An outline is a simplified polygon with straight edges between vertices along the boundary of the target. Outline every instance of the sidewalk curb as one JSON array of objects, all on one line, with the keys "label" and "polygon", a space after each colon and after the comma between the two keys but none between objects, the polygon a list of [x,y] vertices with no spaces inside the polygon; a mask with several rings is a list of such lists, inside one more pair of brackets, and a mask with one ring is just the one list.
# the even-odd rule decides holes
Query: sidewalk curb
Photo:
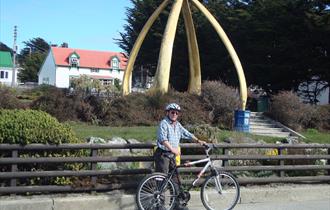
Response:
[{"label": "sidewalk curb", "polygon": [[[132,210],[136,209],[135,204],[135,196],[123,194],[119,191],[115,191],[111,192],[93,195],[91,194],[67,194],[32,196],[4,196],[0,197],[0,210],[107,210],[111,209],[115,210],[119,209],[126,210]],[[266,203],[292,201],[303,201],[310,200],[310,201],[330,198],[330,184],[324,184],[322,185],[294,185],[272,186],[257,186],[241,187],[241,197],[240,204],[257,203]],[[190,206],[201,206],[200,196],[200,192],[191,192],[192,197],[189,203]]]}]

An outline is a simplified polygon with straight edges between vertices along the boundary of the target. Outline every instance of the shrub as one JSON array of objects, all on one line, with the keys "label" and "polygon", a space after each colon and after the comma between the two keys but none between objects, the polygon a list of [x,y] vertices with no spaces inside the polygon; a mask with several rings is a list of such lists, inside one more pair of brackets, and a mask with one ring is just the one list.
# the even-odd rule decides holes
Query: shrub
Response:
[{"label": "shrub", "polygon": [[85,101],[82,95],[78,93],[74,95],[67,95],[65,90],[54,87],[50,87],[45,89],[42,96],[41,96],[36,100],[32,103],[31,108],[39,110],[44,111],[57,118],[60,122],[67,121],[71,121],[80,120],[88,122],[92,121],[95,117],[92,112],[92,108],[89,103]]},{"label": "shrub", "polygon": [[[167,102],[174,102],[178,103],[181,107],[182,111],[182,113],[179,119],[180,120],[182,124],[192,124],[197,125],[201,124],[210,123],[210,120],[208,116],[208,112],[207,107],[204,102],[202,98],[202,97],[185,92],[170,92],[169,95],[169,100],[171,100]],[[164,104],[162,108],[162,112],[164,113],[164,108],[166,104]]]},{"label": "shrub", "polygon": [[17,144],[29,144],[34,143],[51,144],[72,143],[76,143],[78,140],[74,134],[68,126],[61,124],[54,118],[44,112],[32,110],[8,110],[2,109],[0,112],[0,143]]},{"label": "shrub", "polygon": [[23,106],[23,105],[16,97],[14,92],[12,88],[7,87],[3,86],[0,83],[0,97],[1,95],[0,102],[0,108],[7,109],[15,109],[22,108]]},{"label": "shrub", "polygon": [[292,128],[299,130],[309,125],[314,114],[316,110],[310,105],[302,103],[297,95],[292,92],[288,91],[283,91],[272,97],[271,110],[271,114],[275,119]]},{"label": "shrub", "polygon": [[314,115],[312,115],[311,120],[309,123],[308,128],[315,128],[321,130],[330,130],[330,105],[323,105],[319,106],[316,106],[314,110]]},{"label": "shrub", "polygon": [[[48,114],[44,112],[32,110],[6,110],[2,109],[0,112],[0,143],[17,144],[29,144],[34,143],[51,144],[74,143],[78,143],[79,141],[69,126],[60,123]],[[36,171],[41,170],[41,171],[64,170],[80,170],[85,165],[74,163],[55,163],[51,164],[35,163],[31,163],[29,164],[20,164],[18,168],[19,171]],[[36,158],[43,157],[72,157],[86,155],[86,151],[81,150],[77,151],[48,151],[37,150],[33,151],[20,151],[19,157],[32,157]],[[72,178],[55,177],[39,179],[41,178],[18,179],[18,183],[22,185],[31,185],[38,184],[36,185],[49,184],[68,184],[72,183]],[[11,170],[7,165],[0,170],[3,172]],[[0,154],[0,157],[5,157],[10,154]]]},{"label": "shrub", "polygon": [[115,98],[109,103],[109,107],[106,113],[102,119],[105,125],[119,126],[148,125],[157,125],[164,116],[165,114],[164,109],[167,104],[171,102],[176,102],[183,108],[183,114],[180,118],[180,121],[184,124],[190,124],[203,123],[208,122],[207,113],[200,97],[186,93],[181,93],[172,91],[168,94],[162,94],[158,92],[151,92],[145,93],[134,93],[127,96]]},{"label": "shrub", "polygon": [[147,105],[145,94],[139,93],[134,93],[127,96],[124,96],[113,99],[109,104],[109,107],[105,115],[102,120],[105,125],[120,126],[146,125],[153,125],[154,123],[150,113],[145,109],[146,103]]},{"label": "shrub", "polygon": [[238,93],[234,88],[228,86],[221,82],[217,81],[205,81],[202,86],[202,97],[203,99],[209,107],[210,111],[210,118],[212,118],[212,123],[224,128],[231,129],[233,122],[234,111],[240,107],[240,101]]},{"label": "shrub", "polygon": [[166,105],[167,104],[172,101],[169,95],[170,94],[165,94],[165,95],[158,91],[154,91],[150,90],[152,91],[147,92],[145,96],[146,98],[146,107],[151,115],[155,121],[160,121],[164,116],[164,109]]}]

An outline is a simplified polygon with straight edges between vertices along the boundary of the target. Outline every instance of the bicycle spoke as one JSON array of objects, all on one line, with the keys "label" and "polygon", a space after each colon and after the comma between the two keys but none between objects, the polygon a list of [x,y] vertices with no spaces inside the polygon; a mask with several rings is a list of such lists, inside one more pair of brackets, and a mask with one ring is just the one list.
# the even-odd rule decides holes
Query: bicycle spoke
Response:
[{"label": "bicycle spoke", "polygon": [[171,180],[170,179],[166,185],[167,186],[163,186],[164,180],[166,180],[166,177],[162,175],[150,175],[150,177],[147,177],[140,185],[138,189],[137,198],[137,203],[140,209],[145,210],[165,210],[171,208],[174,204],[175,193],[175,189],[173,184]]},{"label": "bicycle spoke", "polygon": [[210,210],[215,209],[219,209],[217,208],[221,207],[221,209],[230,209],[234,206],[235,206],[238,201],[239,195],[239,187],[234,177],[228,173],[221,173],[220,176],[213,176],[206,180],[202,188],[202,200],[205,207]]}]

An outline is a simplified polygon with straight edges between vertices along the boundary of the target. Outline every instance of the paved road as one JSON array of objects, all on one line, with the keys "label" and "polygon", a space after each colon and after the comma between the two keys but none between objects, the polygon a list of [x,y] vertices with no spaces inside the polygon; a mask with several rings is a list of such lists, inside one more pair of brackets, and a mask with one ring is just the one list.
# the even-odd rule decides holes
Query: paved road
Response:
[{"label": "paved road", "polygon": [[[236,210],[330,210],[330,198],[328,199],[327,199],[316,201],[315,200],[311,201],[298,201],[300,202],[294,201],[287,202],[289,201],[287,201],[279,203],[278,202],[274,203],[275,202],[257,203],[239,204],[233,209]],[[201,210],[206,209],[201,205],[197,205],[193,206],[189,206],[189,210]]]},{"label": "paved road", "polygon": [[[240,203],[235,208],[235,210],[320,210],[330,210],[330,184],[323,184],[321,185],[279,185],[242,187]],[[61,194],[53,195],[31,196],[0,196],[0,210],[135,210],[136,206],[135,202],[134,195],[126,195],[119,191],[113,191],[108,193],[102,193],[93,195],[89,194]],[[206,209],[202,205],[199,192],[192,192],[192,198],[189,204],[189,210],[202,210]]]}]

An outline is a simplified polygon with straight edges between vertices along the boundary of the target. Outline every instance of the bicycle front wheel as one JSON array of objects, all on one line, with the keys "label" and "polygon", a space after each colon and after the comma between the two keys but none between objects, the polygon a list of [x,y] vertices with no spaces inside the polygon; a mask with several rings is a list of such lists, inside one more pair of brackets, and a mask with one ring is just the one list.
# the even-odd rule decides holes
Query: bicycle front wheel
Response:
[{"label": "bicycle front wheel", "polygon": [[140,210],[169,210],[173,209],[176,199],[176,189],[171,179],[165,186],[166,175],[161,173],[155,173],[145,177],[140,183],[138,187],[136,195],[136,199],[137,205]]},{"label": "bicycle front wheel", "polygon": [[239,185],[237,181],[233,175],[227,172],[219,172],[218,175],[213,175],[207,178],[203,184],[201,190],[201,199],[203,204],[206,209],[211,210],[229,210],[234,208],[237,203],[239,199],[240,193]]}]

